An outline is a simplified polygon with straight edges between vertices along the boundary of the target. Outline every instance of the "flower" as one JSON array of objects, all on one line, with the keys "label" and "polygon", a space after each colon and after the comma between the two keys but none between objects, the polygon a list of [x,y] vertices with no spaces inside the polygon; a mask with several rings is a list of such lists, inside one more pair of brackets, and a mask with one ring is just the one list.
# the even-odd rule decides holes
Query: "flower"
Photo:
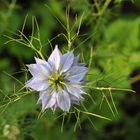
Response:
[{"label": "flower", "polygon": [[62,55],[62,54],[58,48],[57,44],[54,50],[48,59],[48,63],[44,60],[35,57],[36,64],[32,64],[28,65],[27,66],[30,72],[33,77],[26,83],[26,87],[29,87],[36,91],[38,91],[40,96],[38,102],[42,104],[42,108],[43,110],[49,108],[51,108],[54,112],[57,107],[58,107],[64,111],[65,111],[69,112],[71,105],[71,104],[75,104],[79,105],[82,100],[84,99],[81,95],[86,94],[82,85],[84,83],[83,79],[87,72],[88,72],[88,68],[82,63],[78,63],[79,57],[79,56],[74,57],[73,51],[71,51]]}]

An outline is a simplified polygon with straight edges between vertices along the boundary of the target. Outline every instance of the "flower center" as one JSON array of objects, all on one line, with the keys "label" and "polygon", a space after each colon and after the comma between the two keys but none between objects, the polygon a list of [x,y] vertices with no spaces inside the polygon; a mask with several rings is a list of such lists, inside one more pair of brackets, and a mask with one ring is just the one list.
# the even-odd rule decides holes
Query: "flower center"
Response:
[{"label": "flower center", "polygon": [[61,87],[62,88],[64,84],[64,76],[62,75],[56,74],[54,74],[50,76],[49,82],[52,87],[57,88]]}]

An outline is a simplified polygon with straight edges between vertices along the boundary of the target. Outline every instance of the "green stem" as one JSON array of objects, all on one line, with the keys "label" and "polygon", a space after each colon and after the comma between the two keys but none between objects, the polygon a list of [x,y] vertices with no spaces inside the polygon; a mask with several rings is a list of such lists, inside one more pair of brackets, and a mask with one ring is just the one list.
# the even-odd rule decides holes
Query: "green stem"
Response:
[{"label": "green stem", "polygon": [[106,0],[101,10],[100,12],[99,10],[99,14],[101,17],[108,6],[111,1],[112,0]]},{"label": "green stem", "polygon": [[113,91],[111,90],[118,91],[126,91],[134,93],[136,93],[136,91],[130,89],[120,88],[106,87],[108,88],[104,87],[94,87],[86,86],[82,86],[85,87],[97,90],[109,90]]}]

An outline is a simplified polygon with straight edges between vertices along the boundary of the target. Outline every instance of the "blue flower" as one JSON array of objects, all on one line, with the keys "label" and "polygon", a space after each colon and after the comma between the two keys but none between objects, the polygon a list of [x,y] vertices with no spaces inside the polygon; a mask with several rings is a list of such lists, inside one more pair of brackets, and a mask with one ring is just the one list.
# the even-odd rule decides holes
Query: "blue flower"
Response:
[{"label": "blue flower", "polygon": [[42,108],[43,110],[49,108],[51,108],[54,112],[57,107],[58,107],[65,111],[69,112],[72,103],[73,104],[78,104],[78,106],[83,99],[84,99],[81,95],[86,94],[83,88],[82,84],[84,83],[83,79],[87,72],[88,72],[88,68],[82,63],[78,63],[79,57],[79,56],[74,57],[73,51],[63,54],[60,51],[57,46],[56,46],[54,50],[48,59],[48,63],[44,60],[35,57],[35,59],[36,63],[34,64],[27,65],[31,74],[33,77],[26,83],[26,87],[28,87],[34,90],[39,92],[39,97],[40,95],[38,102],[42,104]]}]

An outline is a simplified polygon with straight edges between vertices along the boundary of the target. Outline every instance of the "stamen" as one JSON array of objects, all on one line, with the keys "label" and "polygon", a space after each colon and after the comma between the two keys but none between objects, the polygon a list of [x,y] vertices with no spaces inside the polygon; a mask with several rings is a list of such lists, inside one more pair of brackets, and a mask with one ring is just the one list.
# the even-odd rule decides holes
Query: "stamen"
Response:
[{"label": "stamen", "polygon": [[56,89],[61,88],[62,89],[65,84],[64,81],[64,76],[56,73],[53,73],[50,77],[49,82],[50,86],[51,86]]}]

